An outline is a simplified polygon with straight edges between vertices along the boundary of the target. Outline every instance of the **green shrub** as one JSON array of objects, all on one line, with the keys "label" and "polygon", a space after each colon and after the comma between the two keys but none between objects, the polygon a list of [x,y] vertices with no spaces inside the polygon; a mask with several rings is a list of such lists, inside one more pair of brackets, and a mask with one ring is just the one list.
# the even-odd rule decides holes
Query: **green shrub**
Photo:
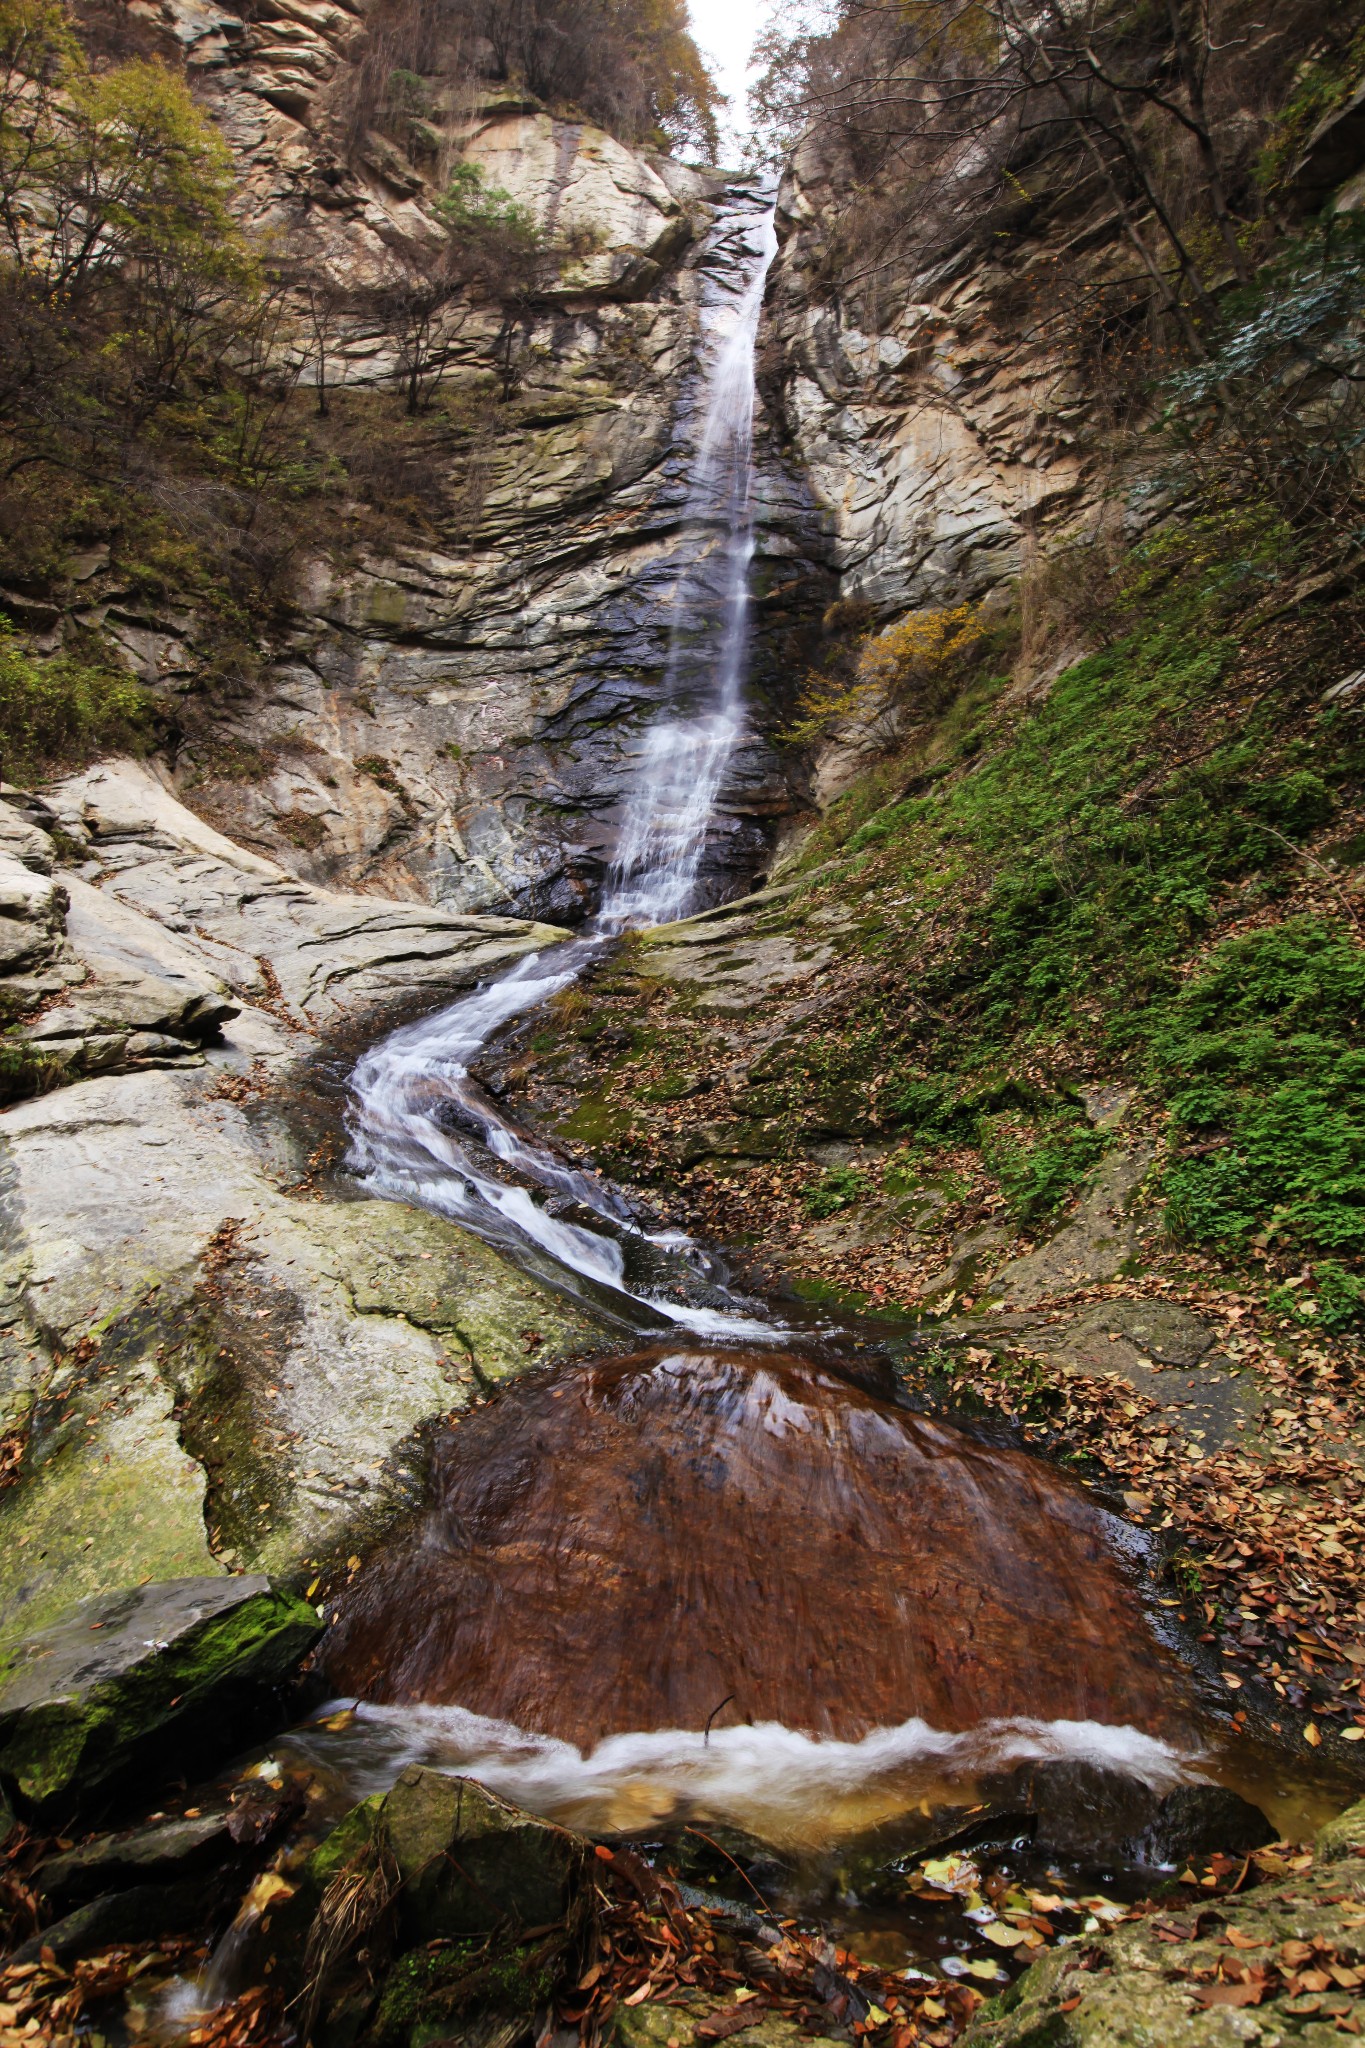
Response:
[{"label": "green shrub", "polygon": [[953,1136],[964,1137],[974,1131],[976,1118],[963,1102],[951,1082],[934,1076],[911,1074],[898,1080],[887,1091],[883,1105],[899,1126],[910,1132],[922,1143],[941,1144]]},{"label": "green shrub", "polygon": [[807,1212],[814,1217],[827,1218],[869,1196],[873,1191],[872,1182],[863,1174],[849,1167],[832,1167],[825,1170],[817,1181],[803,1191],[802,1199]]},{"label": "green shrub", "polygon": [[32,779],[58,768],[80,766],[101,751],[113,749],[140,751],[147,743],[151,725],[151,706],[147,692],[128,674],[108,671],[60,655],[39,660],[27,654],[0,613],[0,769],[11,782]]},{"label": "green shrub", "polygon": [[502,188],[486,184],[481,167],[471,162],[458,162],[452,171],[446,193],[436,201],[436,209],[453,232],[459,234],[495,234],[531,246],[539,240],[535,219],[531,212]]},{"label": "green shrub", "polygon": [[1268,1292],[1268,1305],[1271,1310],[1304,1326],[1321,1328],[1333,1333],[1360,1327],[1365,1321],[1365,1279],[1351,1272],[1337,1260],[1318,1260],[1300,1286],[1276,1286]]},{"label": "green shrub", "polygon": [[1010,1132],[988,1136],[983,1148],[984,1162],[999,1181],[1012,1220],[1027,1224],[1054,1216],[1077,1191],[1105,1149],[1107,1139],[1077,1111],[1059,1110],[1031,1137]]},{"label": "green shrub", "polygon": [[64,1075],[63,1063],[50,1052],[44,1052],[30,1041],[7,1033],[0,1037],[0,1107],[43,1093],[59,1084]]},{"label": "green shrub", "polygon": [[881,842],[892,838],[909,823],[925,814],[926,806],[922,799],[911,798],[892,805],[880,811],[857,829],[846,842],[846,850],[850,853],[860,852],[867,845]]},{"label": "green shrub", "polygon": [[[1163,1175],[1169,1226],[1190,1241],[1233,1250],[1273,1240],[1288,1248],[1359,1258],[1365,1251],[1365,1056],[1359,1027],[1365,1014],[1365,953],[1353,937],[1316,919],[1304,918],[1226,942],[1213,953],[1203,970],[1149,1019],[1145,1032],[1151,1076],[1170,1102],[1173,1140],[1185,1148]],[[1351,1291],[1335,1283],[1327,1290],[1344,1314]]]}]

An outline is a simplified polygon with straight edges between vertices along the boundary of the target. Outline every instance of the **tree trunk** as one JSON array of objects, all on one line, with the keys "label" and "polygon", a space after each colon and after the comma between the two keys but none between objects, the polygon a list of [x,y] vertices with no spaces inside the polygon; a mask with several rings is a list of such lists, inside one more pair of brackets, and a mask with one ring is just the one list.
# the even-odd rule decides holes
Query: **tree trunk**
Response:
[{"label": "tree trunk", "polygon": [[1208,124],[1204,95],[1204,69],[1197,61],[1186,32],[1182,10],[1183,0],[1167,0],[1172,37],[1178,65],[1188,104],[1191,131],[1194,135],[1203,170],[1211,208],[1226,252],[1235,275],[1240,282],[1248,282],[1251,272],[1237,238],[1234,222],[1228,207],[1221,169]]}]

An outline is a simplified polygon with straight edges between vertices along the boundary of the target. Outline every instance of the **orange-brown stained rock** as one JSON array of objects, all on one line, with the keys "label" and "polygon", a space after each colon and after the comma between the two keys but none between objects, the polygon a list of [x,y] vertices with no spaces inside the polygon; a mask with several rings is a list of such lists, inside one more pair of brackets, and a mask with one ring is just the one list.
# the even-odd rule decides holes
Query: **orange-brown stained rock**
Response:
[{"label": "orange-brown stained rock", "polygon": [[370,1564],[348,1597],[327,1648],[327,1672],[336,1689],[378,1701],[450,1703],[586,1746],[611,1732],[701,1726],[729,1694],[719,1722],[762,1719],[845,1740],[916,1716],[952,1732],[1001,1715],[1125,1723],[1176,1739],[1190,1726],[1181,1672],[1147,1625],[1118,1524],[1057,1472],[1021,1454],[978,1446],[945,1424],[902,1412],[796,1355],[645,1353],[547,1377],[462,1422],[437,1448],[436,1509],[416,1536]]}]

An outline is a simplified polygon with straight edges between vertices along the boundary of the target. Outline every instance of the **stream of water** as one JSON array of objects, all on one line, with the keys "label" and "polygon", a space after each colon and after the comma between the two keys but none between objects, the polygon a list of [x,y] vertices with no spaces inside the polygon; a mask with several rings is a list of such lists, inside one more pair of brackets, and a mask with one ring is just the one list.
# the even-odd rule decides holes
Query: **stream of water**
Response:
[{"label": "stream of water", "polygon": [[352,1076],[351,1167],[370,1190],[451,1216],[652,1345],[630,1356],[532,1378],[437,1446],[429,1513],[361,1573],[323,1653],[337,1691],[360,1703],[296,1738],[309,1767],[341,1773],[353,1795],[387,1782],[413,1757],[473,1773],[527,1806],[598,1829],[647,1828],[680,1816],[733,1822],[771,1841],[826,1842],[896,1816],[971,1804],[1024,1763],[1066,1762],[1116,1769],[1153,1789],[1230,1776],[1198,1687],[1142,1598],[1143,1541],[1056,1471],[905,1411],[795,1348],[793,1333],[759,1304],[734,1294],[715,1255],[683,1237],[645,1231],[617,1190],[511,1120],[469,1072],[495,1034],[571,985],[627,929],[676,919],[694,903],[727,767],[742,736],[754,506],[754,353],[774,236],[772,211],[741,195],[721,221],[746,254],[704,310],[704,345],[662,708],[635,744],[635,774],[600,915],[586,931],[373,1047]]},{"label": "stream of water", "polygon": [[[661,710],[637,741],[634,776],[601,909],[582,937],[522,961],[483,989],[382,1041],[360,1061],[352,1078],[351,1167],[376,1193],[421,1204],[460,1221],[558,1285],[568,1282],[631,1328],[683,1326],[702,1336],[759,1337],[768,1325],[744,1304],[728,1305],[706,1252],[684,1239],[646,1235],[619,1196],[597,1176],[573,1167],[506,1118],[468,1071],[480,1052],[514,1017],[540,1007],[573,983],[621,932],[678,918],[692,904],[726,770],[743,735],[750,571],[754,552],[754,357],[765,282],[777,245],[772,208],[745,194],[721,215],[717,235],[745,247],[741,274],[719,282],[702,308],[702,388],[691,409],[694,443],[681,522]],[[631,1251],[636,1268],[656,1272],[656,1284],[642,1291],[626,1274]],[[710,1301],[683,1299],[694,1280]]]}]

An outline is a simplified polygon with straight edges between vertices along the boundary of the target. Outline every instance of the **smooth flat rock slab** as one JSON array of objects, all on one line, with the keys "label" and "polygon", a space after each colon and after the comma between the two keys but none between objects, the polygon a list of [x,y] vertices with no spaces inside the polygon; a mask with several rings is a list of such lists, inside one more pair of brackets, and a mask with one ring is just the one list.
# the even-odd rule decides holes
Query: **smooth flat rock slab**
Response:
[{"label": "smooth flat rock slab", "polygon": [[1028,1307],[1045,1298],[1115,1278],[1138,1250],[1137,1226],[1131,1203],[1155,1156],[1149,1146],[1113,1152],[1102,1160],[1070,1223],[1044,1245],[1005,1266],[981,1290],[995,1307]]},{"label": "smooth flat rock slab", "polygon": [[[1098,1378],[1116,1374],[1159,1405],[1163,1428],[1172,1428],[1212,1449],[1233,1439],[1240,1424],[1252,1423],[1262,1408],[1262,1395],[1253,1374],[1237,1370],[1225,1355],[1213,1349],[1213,1334],[1183,1306],[1155,1300],[1104,1302],[1073,1318],[1054,1320],[1027,1311],[998,1313],[944,1325],[942,1333],[956,1340],[977,1343],[1000,1342],[1038,1354],[1067,1371]],[[1181,1366],[1162,1363],[1162,1353],[1194,1354],[1194,1362]],[[1127,1332],[1141,1330],[1145,1349]]]},{"label": "smooth flat rock slab", "polygon": [[164,979],[197,972],[203,981],[284,1016],[296,1029],[332,1023],[351,1011],[375,1008],[425,986],[441,993],[472,985],[495,968],[568,935],[553,925],[448,911],[431,905],[335,891],[305,883],[222,836],[179,802],[143,763],[106,761],[51,791],[53,806],[89,834],[98,867],[82,879],[99,882],[81,897],[82,913],[70,933],[73,949],[101,976],[112,957],[119,974],[155,963]]},{"label": "smooth flat rock slab", "polygon": [[746,920],[737,934],[689,931],[680,941],[643,947],[638,968],[643,975],[698,987],[696,1006],[702,1012],[748,1012],[756,1001],[772,991],[816,976],[833,957],[833,948],[823,943],[780,935],[754,934]]},{"label": "smooth flat rock slab", "polygon": [[1157,1299],[1112,1300],[1099,1305],[1077,1328],[1077,1334],[1092,1331],[1126,1339],[1139,1351],[1163,1366],[1192,1367],[1204,1358],[1214,1344],[1214,1334],[1195,1313],[1181,1304]]}]

